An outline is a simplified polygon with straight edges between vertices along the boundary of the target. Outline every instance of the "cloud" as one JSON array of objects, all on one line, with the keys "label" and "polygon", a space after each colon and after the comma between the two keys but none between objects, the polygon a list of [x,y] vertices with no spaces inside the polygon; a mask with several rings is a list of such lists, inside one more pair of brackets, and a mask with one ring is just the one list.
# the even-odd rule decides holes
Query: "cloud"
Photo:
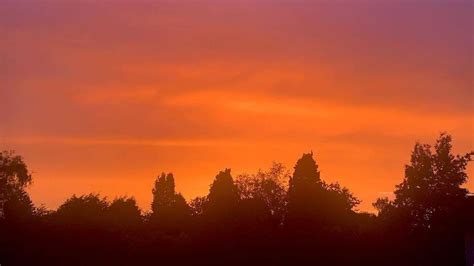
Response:
[{"label": "cloud", "polygon": [[118,146],[148,146],[171,147],[189,147],[212,146],[230,146],[240,144],[236,141],[206,140],[174,139],[176,140],[168,139],[130,139],[110,138],[106,139],[94,138],[52,137],[8,137],[2,136],[4,142],[10,145],[20,144],[23,145],[35,144],[54,145],[69,145],[92,146],[101,146],[105,145]]},{"label": "cloud", "polygon": [[152,101],[158,95],[158,90],[151,88],[139,88],[129,87],[125,89],[116,88],[118,89],[106,89],[102,88],[82,90],[77,94],[76,99],[77,103],[89,105],[87,104],[127,104],[146,103]]}]

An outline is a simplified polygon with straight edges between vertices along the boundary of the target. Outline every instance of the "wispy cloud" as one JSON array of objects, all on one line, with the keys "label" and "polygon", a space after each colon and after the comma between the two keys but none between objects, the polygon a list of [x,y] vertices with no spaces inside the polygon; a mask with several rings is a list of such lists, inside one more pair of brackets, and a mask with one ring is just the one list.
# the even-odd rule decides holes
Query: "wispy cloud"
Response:
[{"label": "wispy cloud", "polygon": [[74,96],[79,103],[84,104],[121,104],[140,103],[144,103],[149,102],[154,100],[157,95],[159,95],[159,91],[154,88],[138,88],[131,86],[133,87],[121,88],[110,88],[104,89],[103,87],[94,89],[89,89],[81,90]]},{"label": "wispy cloud", "polygon": [[147,139],[117,138],[103,139],[99,138],[61,137],[3,137],[3,142],[9,144],[44,144],[67,145],[95,145],[93,146],[101,145],[124,146],[149,146],[172,147],[189,147],[222,146],[244,145],[246,142],[242,141],[222,140],[184,140],[174,139],[176,140],[168,139]]}]

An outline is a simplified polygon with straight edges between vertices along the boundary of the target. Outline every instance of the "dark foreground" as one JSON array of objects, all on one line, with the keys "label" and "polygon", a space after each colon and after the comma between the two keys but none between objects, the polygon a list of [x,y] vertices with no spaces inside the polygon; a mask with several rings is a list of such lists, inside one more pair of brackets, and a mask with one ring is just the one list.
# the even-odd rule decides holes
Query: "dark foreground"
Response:
[{"label": "dark foreground", "polygon": [[187,202],[175,189],[174,175],[164,173],[156,179],[152,192],[151,213],[142,213],[133,198],[121,197],[111,201],[94,194],[73,196],[65,201],[57,210],[51,211],[35,207],[24,189],[31,181],[31,176],[22,158],[10,152],[0,152],[0,265],[262,265],[442,265],[451,266],[474,265],[474,197],[462,186],[467,180],[466,168],[473,153],[454,156],[451,152],[451,137],[443,133],[434,146],[415,144],[410,163],[405,166],[405,179],[394,189],[394,199],[380,198],[373,205],[379,214],[359,213],[355,208],[360,202],[348,189],[336,183],[329,184],[324,181],[312,153],[303,155],[297,162],[293,171],[288,171],[280,164],[274,164],[271,169],[251,175],[241,175],[233,178],[229,169],[220,172],[210,187],[209,194]]}]

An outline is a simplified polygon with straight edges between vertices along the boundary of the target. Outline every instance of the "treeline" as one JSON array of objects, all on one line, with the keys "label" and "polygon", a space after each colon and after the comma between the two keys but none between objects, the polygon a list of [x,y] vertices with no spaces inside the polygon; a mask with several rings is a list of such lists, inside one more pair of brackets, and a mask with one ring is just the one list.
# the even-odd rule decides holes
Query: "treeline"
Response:
[{"label": "treeline", "polygon": [[34,206],[25,189],[33,180],[22,157],[10,152],[0,152],[0,265],[7,265],[245,265],[469,265],[474,251],[469,250],[473,236],[474,212],[474,200],[463,186],[467,180],[466,168],[473,154],[457,155],[452,154],[451,136],[442,133],[433,147],[416,143],[409,162],[405,167],[405,178],[394,190],[395,199],[379,198],[373,204],[379,214],[362,213],[355,210],[360,201],[346,188],[337,183],[327,183],[321,177],[318,165],[312,153],[304,154],[296,163],[292,172],[276,162],[269,170],[232,177],[230,168],[219,172],[211,185],[208,195],[187,201],[175,189],[175,180],[172,173],[163,173],[157,177],[152,190],[151,212],[141,212],[133,197],[119,197],[110,201],[96,194],[78,196],[74,195],[54,211]]}]

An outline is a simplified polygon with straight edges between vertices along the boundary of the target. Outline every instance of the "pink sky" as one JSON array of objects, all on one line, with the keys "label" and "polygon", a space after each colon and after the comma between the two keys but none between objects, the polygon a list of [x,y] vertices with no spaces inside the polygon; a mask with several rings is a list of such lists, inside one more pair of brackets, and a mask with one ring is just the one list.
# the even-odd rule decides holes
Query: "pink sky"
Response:
[{"label": "pink sky", "polygon": [[[134,195],[145,210],[150,206],[152,181],[161,171],[174,172],[178,188],[187,199],[207,193],[209,185],[218,171],[230,166],[234,175],[269,167],[272,161],[279,161],[291,168],[302,153],[314,151],[324,180],[339,181],[363,201],[359,209],[368,211],[376,197],[387,195],[401,180],[415,140],[432,144],[441,131],[452,133],[456,152],[473,151],[473,84],[472,1],[413,1],[282,1],[277,2],[261,1],[106,1],[99,4],[89,1],[1,1],[0,10],[0,61],[0,149],[13,149],[23,156],[34,174],[34,184],[29,188],[34,202],[54,209],[73,193],[99,192],[107,196]],[[467,187],[474,190],[474,184],[471,180]]]}]

